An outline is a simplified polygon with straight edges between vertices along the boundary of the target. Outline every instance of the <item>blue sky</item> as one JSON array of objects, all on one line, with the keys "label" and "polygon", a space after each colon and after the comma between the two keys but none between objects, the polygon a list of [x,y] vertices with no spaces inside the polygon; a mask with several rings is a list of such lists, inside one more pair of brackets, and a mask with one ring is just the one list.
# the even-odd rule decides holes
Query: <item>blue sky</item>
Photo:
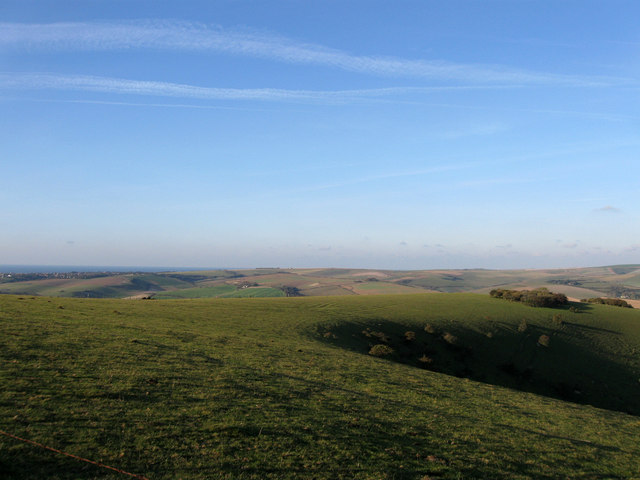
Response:
[{"label": "blue sky", "polygon": [[0,264],[147,265],[208,267],[313,266],[380,268],[535,268],[640,263],[640,3],[635,1],[539,0],[357,1],[164,1],[127,0],[55,1],[3,0],[0,9]]}]

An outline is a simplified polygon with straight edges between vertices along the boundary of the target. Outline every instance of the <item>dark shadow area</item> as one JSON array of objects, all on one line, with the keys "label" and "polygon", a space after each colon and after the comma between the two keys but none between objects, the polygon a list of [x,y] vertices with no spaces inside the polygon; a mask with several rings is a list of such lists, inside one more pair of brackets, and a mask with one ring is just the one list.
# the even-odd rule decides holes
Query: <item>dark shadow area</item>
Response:
[{"label": "dark shadow area", "polygon": [[319,327],[316,338],[324,342],[362,354],[374,356],[428,370],[577,403],[640,416],[640,389],[639,374],[620,356],[618,362],[599,354],[592,345],[586,333],[597,332],[609,335],[620,335],[610,330],[565,322],[554,327],[544,327],[522,323],[520,330],[505,322],[494,322],[494,331],[484,334],[476,330],[459,325],[443,327],[427,325],[420,329],[383,319],[371,319],[366,321],[345,323],[330,327]]},{"label": "dark shadow area", "polygon": [[572,311],[576,313],[586,313],[593,310],[593,308],[590,304],[582,302],[574,302],[570,301],[563,309]]}]

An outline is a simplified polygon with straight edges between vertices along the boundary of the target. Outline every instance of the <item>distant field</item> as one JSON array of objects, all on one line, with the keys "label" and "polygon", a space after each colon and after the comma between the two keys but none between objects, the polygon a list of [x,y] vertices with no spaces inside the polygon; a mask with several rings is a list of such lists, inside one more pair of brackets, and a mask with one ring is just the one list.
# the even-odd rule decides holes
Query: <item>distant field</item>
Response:
[{"label": "distant field", "polygon": [[189,288],[159,292],[154,295],[154,298],[161,299],[198,298],[210,298],[214,297],[225,298],[253,298],[276,297],[281,297],[285,295],[282,290],[266,287],[255,287],[240,289],[232,285],[225,284],[211,287],[193,288]]},{"label": "distant field", "polygon": [[229,285],[221,285],[217,286],[207,287],[196,288],[198,287],[160,292],[155,294],[155,298],[161,299],[164,298],[168,299],[185,298],[203,298],[218,297],[223,295],[232,293],[236,291],[236,287]]},{"label": "distant field", "polygon": [[[98,278],[57,279],[53,278],[19,281],[19,278],[0,277],[0,293],[89,298],[139,298],[143,297],[168,298],[206,298],[222,296],[282,296],[284,290],[304,296],[394,294],[428,292],[464,292],[487,293],[494,288],[509,288],[516,289],[545,287],[577,299],[598,296],[640,300],[640,266],[622,266],[551,270],[439,270],[405,271],[352,269],[262,269],[151,273],[134,273],[106,275]],[[261,291],[241,292],[245,287],[266,289]]]},{"label": "distant field", "polygon": [[[474,294],[415,294],[300,298],[206,299],[144,301],[0,295],[0,430],[152,479],[425,479],[638,478],[640,471],[640,311],[606,306],[575,304],[575,311],[537,308]],[[119,479],[125,476],[0,435],[0,469],[3,479]],[[391,352],[378,358],[368,352],[380,344]]]},{"label": "distant field", "polygon": [[283,291],[278,289],[267,287],[252,287],[250,288],[236,290],[235,292],[222,295],[222,297],[227,298],[254,298],[277,297],[283,297],[284,295]]},{"label": "distant field", "polygon": [[391,283],[377,281],[375,282],[356,283],[352,287],[352,291],[357,294],[365,295],[376,294],[391,294],[414,293],[419,293],[421,289],[419,289]]},{"label": "distant field", "polygon": [[637,287],[640,287],[640,274],[633,274],[635,275],[625,276],[623,282],[625,285],[629,285]]},{"label": "distant field", "polygon": [[353,295],[356,293],[352,290],[338,285],[332,285],[328,284],[322,285],[321,283],[316,286],[311,286],[301,291],[306,296],[334,296]]}]

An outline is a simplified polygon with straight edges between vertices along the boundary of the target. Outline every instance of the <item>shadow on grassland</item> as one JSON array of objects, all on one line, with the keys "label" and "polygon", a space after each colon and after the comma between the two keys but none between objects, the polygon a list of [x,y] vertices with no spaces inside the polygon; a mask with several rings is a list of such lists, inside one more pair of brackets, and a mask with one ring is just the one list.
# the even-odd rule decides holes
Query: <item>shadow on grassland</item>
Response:
[{"label": "shadow on grassland", "polygon": [[427,327],[428,331],[383,319],[370,319],[366,321],[347,322],[329,327],[318,327],[317,338],[333,345],[366,355],[375,355],[393,361],[454,376],[547,396],[563,400],[636,415],[640,415],[640,388],[639,375],[632,366],[624,363],[624,355],[616,362],[600,354],[592,348],[587,334],[595,330],[604,335],[620,335],[613,331],[569,323],[554,327],[528,325],[519,331],[510,323],[493,322],[493,328],[485,333],[459,325]]}]

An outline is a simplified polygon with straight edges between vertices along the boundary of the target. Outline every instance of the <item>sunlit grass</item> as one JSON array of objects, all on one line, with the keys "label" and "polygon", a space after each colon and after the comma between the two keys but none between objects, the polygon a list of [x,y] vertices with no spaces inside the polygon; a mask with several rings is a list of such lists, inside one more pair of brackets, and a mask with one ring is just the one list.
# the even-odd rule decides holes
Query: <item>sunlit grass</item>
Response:
[{"label": "sunlit grass", "polygon": [[[192,478],[369,478],[632,478],[640,473],[640,420],[636,416],[519,391],[472,380],[426,370],[401,357],[390,360],[370,356],[361,329],[385,330],[396,344],[408,328],[416,332],[416,342],[439,341],[443,332],[449,332],[474,351],[471,357],[486,363],[485,351],[506,351],[525,315],[529,332],[552,328],[549,362],[556,362],[563,352],[551,350],[561,340],[579,351],[589,346],[608,369],[638,376],[639,312],[593,305],[584,313],[566,314],[568,321],[584,327],[554,326],[552,312],[473,295],[406,295],[408,296],[127,301],[0,296],[0,429],[73,453],[155,479]],[[0,436],[0,468],[5,478],[124,478],[116,474]],[[443,346],[439,361],[455,362],[457,357]],[[428,322],[438,334],[423,331]],[[562,365],[563,376],[572,365]],[[597,374],[598,363],[589,366]]]}]

